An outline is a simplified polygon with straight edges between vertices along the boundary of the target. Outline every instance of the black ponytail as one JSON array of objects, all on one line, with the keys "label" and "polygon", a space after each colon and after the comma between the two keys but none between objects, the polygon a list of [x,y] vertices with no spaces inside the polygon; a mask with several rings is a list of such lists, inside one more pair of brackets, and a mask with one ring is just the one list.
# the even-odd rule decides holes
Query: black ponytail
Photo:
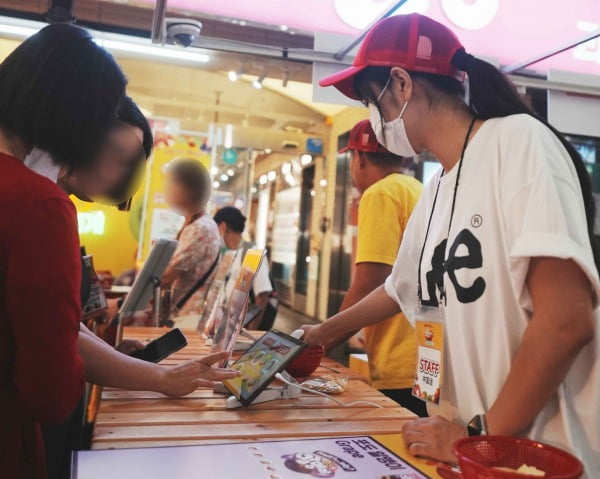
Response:
[{"label": "black ponytail", "polygon": [[539,116],[525,104],[515,87],[496,67],[487,62],[466,53],[462,48],[455,55],[452,62],[459,69],[467,73],[469,80],[469,106],[478,117],[485,119],[509,116],[515,114],[529,114],[541,122],[553,132],[564,146],[570,156],[576,171],[582,192],[587,222],[588,233],[596,267],[600,272],[600,256],[594,235],[595,207],[590,176],[580,155],[559,131]]},{"label": "black ponytail", "polygon": [[[582,193],[586,216],[588,234],[596,267],[600,272],[600,254],[594,235],[595,207],[590,176],[580,155],[561,133],[534,112],[523,100],[512,83],[494,65],[466,53],[464,49],[459,49],[452,59],[453,66],[469,75],[469,108],[480,118],[484,120],[518,114],[528,114],[541,122],[554,133],[566,149],[576,170]],[[463,83],[453,77],[410,71],[412,79],[425,81],[437,93],[428,99],[433,103],[439,100],[440,94],[454,101],[464,102],[465,91]],[[371,84],[376,84],[381,89],[389,77],[391,67],[367,67],[355,77],[355,90],[364,101],[378,105]]]}]

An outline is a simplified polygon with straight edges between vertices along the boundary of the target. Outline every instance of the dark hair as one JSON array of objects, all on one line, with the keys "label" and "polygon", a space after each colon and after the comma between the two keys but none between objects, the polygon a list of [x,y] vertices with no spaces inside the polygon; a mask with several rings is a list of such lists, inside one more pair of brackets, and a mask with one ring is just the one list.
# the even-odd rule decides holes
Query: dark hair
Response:
[{"label": "dark hair", "polygon": [[390,152],[367,152],[355,150],[359,153],[358,154],[364,157],[368,161],[380,168],[387,169],[399,170],[403,167],[404,163],[404,157],[395,154]]},{"label": "dark hair", "polygon": [[78,167],[92,163],[109,127],[115,121],[127,81],[112,56],[105,50],[97,45],[84,29],[68,24],[51,24],[27,39],[12,52],[0,65],[0,124],[7,132],[20,138],[29,146],[47,150],[57,163],[72,170]]},{"label": "dark hair", "polygon": [[[537,119],[553,132],[568,152],[576,171],[580,185],[586,214],[588,234],[597,270],[600,270],[600,256],[594,235],[595,207],[590,176],[580,155],[559,131],[535,113],[523,100],[510,80],[494,66],[465,52],[462,48],[455,53],[451,63],[469,76],[469,108],[478,118],[485,119],[504,117],[515,114],[527,114]],[[409,72],[412,78],[430,85],[428,93],[430,102],[434,103],[440,101],[444,97],[453,101],[464,100],[465,90],[463,84],[455,78],[418,72]],[[355,89],[364,100],[378,104],[368,83],[373,82],[382,88],[388,79],[391,71],[390,67],[368,67],[355,77]]]},{"label": "dark hair", "polygon": [[168,172],[176,182],[183,186],[191,196],[193,202],[199,206],[205,206],[210,197],[211,191],[211,180],[209,172],[199,160],[191,158],[179,158],[170,163],[168,168]]},{"label": "dark hair", "polygon": [[149,158],[152,152],[154,140],[150,125],[147,119],[133,100],[128,96],[124,96],[118,111],[118,116],[119,120],[129,125],[139,128],[143,134],[142,145],[146,158]]},{"label": "dark hair", "polygon": [[218,225],[222,223],[226,224],[228,228],[235,232],[240,233],[244,231],[246,221],[246,217],[242,214],[240,210],[236,208],[231,206],[220,208],[214,216],[214,220]]}]

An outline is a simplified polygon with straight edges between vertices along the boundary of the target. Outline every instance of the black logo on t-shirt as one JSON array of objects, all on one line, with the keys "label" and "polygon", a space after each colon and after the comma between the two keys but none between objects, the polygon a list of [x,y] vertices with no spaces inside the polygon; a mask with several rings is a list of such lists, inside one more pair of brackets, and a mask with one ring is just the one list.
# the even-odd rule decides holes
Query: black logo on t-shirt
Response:
[{"label": "black logo on t-shirt", "polygon": [[[429,299],[423,298],[422,305],[435,307],[439,306],[437,290],[440,292],[440,299],[446,299],[443,277],[446,273],[455,290],[457,298],[461,303],[472,303],[482,296],[486,288],[486,282],[481,276],[476,278],[470,286],[464,286],[460,284],[456,275],[456,271],[463,268],[478,269],[482,267],[483,263],[481,244],[477,238],[467,229],[463,229],[457,235],[448,251],[448,259],[444,264],[444,255],[446,250],[447,240],[445,239],[435,248],[431,260],[431,268],[426,274],[427,291]],[[457,250],[461,245],[465,247],[468,253],[462,256],[457,256]]]}]

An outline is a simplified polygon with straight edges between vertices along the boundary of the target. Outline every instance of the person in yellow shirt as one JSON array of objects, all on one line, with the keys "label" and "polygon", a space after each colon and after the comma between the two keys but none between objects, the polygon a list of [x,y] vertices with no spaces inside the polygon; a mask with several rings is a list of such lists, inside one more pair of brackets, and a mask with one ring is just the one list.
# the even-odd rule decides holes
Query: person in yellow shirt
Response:
[{"label": "person in yellow shirt", "polygon": [[[401,173],[403,158],[391,153],[379,144],[368,120],[364,120],[355,125],[350,133],[348,146],[341,151],[351,151],[350,174],[354,184],[361,194],[358,212],[358,227],[355,271],[350,288],[341,306],[341,310],[347,309],[384,283],[391,272],[409,218],[421,194],[423,187],[419,181]],[[427,416],[424,402],[412,396],[416,358],[416,344],[414,330],[403,314],[397,314],[382,322],[364,328],[365,346],[369,361],[369,367],[372,386],[400,404],[421,416]],[[347,336],[334,340],[335,345],[349,338]]]}]

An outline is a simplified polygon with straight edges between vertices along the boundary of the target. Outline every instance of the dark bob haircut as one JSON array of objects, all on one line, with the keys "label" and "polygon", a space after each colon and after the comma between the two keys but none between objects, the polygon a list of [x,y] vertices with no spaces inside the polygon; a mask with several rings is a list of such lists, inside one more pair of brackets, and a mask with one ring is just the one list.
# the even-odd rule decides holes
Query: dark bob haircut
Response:
[{"label": "dark bob haircut", "polygon": [[125,96],[122,101],[118,113],[118,119],[122,122],[138,128],[142,131],[143,135],[142,145],[146,158],[149,158],[152,152],[154,139],[150,125],[147,119],[136,104],[129,96]]},{"label": "dark bob haircut", "polygon": [[126,79],[113,57],[105,50],[97,45],[84,29],[68,24],[51,24],[27,39],[10,54],[0,66],[0,127],[24,141],[27,145],[48,151],[56,163],[72,171],[91,163],[109,128],[115,122],[126,85]]}]

